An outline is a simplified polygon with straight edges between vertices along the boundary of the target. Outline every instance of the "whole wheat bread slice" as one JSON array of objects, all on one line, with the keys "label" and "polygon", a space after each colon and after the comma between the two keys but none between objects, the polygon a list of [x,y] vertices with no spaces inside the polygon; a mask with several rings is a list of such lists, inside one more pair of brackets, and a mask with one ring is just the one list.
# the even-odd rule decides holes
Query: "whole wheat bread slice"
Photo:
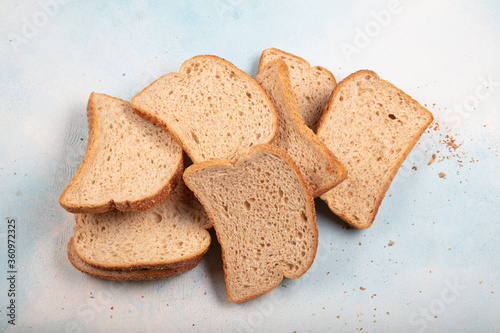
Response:
[{"label": "whole wheat bread slice", "polygon": [[168,269],[174,269],[188,265],[199,260],[209,248],[211,238],[207,229],[211,227],[211,223],[203,208],[181,180],[173,193],[164,202],[147,211],[139,212],[128,212],[114,211],[98,214],[75,214],[76,223],[74,232],[73,245],[75,253],[86,263],[97,268],[109,270]]},{"label": "whole wheat bread slice", "polygon": [[324,109],[336,85],[336,81],[334,76],[331,72],[324,68],[319,66],[311,67],[309,63],[302,58],[275,48],[271,48],[263,51],[260,59],[259,72],[270,62],[276,59],[283,59],[289,68],[291,82],[293,91],[296,97],[300,113],[305,120],[305,124],[315,132]]},{"label": "whole wheat bread slice", "polygon": [[60,197],[60,204],[68,211],[74,213],[101,213],[113,209],[139,211],[146,210],[160,203],[170,195],[182,175],[183,167],[183,155],[181,147],[171,138],[167,132],[136,115],[128,102],[102,94],[91,93],[87,109],[89,135],[86,155],[75,176]]},{"label": "whole wheat bread slice", "polygon": [[222,251],[226,288],[228,299],[233,302],[241,302],[263,294],[275,288],[281,282],[283,277],[297,278],[306,272],[314,260],[318,241],[314,203],[313,199],[302,176],[293,162],[283,150],[271,145],[258,145],[240,158],[234,165],[226,160],[213,160],[193,165],[186,169],[183,177],[186,184],[195,194],[205,208],[213,223]]},{"label": "whole wheat bread slice", "polygon": [[162,76],[135,96],[130,103],[138,114],[167,130],[182,146],[194,163],[214,158],[235,160],[239,154],[258,144],[270,142],[274,137],[277,126],[276,113],[268,97],[255,80],[226,60],[215,56],[197,56],[184,62],[178,73],[172,73]]},{"label": "whole wheat bread slice", "polygon": [[255,80],[264,88],[271,100],[278,115],[278,132],[271,143],[286,151],[298,167],[307,182],[313,196],[315,197],[329,190],[339,183],[346,177],[347,173],[345,169],[327,147],[323,144],[312,130],[304,124],[304,120],[300,114],[290,83],[288,67],[284,61],[279,58],[270,62],[265,66],[261,66]]},{"label": "whole wheat bread slice", "polygon": [[196,267],[201,260],[201,256],[198,260],[183,266],[173,269],[169,269],[149,270],[145,269],[141,270],[108,270],[97,268],[86,263],[75,253],[73,246],[73,238],[71,238],[67,245],[67,252],[69,260],[75,268],[84,273],[102,279],[116,281],[131,281],[154,280],[159,280],[174,277],[186,272]]},{"label": "whole wheat bread slice", "polygon": [[433,120],[432,114],[412,98],[390,83],[379,78],[377,74],[368,70],[361,70],[349,76],[338,85],[322,117],[317,134],[326,145],[340,160],[348,170],[348,178],[321,197],[328,205],[333,212],[356,228],[367,228],[373,223],[379,207],[392,180],[404,160],[424,131]]}]

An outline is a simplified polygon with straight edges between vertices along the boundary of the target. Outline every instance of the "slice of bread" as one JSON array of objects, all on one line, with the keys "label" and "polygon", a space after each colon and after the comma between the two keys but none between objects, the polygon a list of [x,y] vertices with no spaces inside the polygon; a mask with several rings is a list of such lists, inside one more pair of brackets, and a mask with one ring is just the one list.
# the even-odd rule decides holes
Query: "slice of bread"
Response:
[{"label": "slice of bread", "polygon": [[73,246],[73,238],[71,238],[67,245],[67,250],[68,258],[74,267],[82,272],[95,277],[108,280],[119,281],[131,281],[154,280],[159,280],[174,277],[186,272],[196,267],[201,260],[201,257],[196,261],[186,265],[173,269],[151,270],[144,269],[142,270],[110,270],[100,269],[90,265],[83,261],[75,252]]},{"label": "slice of bread", "polygon": [[73,245],[75,253],[86,263],[97,268],[109,270],[168,269],[174,269],[188,265],[199,260],[209,248],[211,238],[207,229],[211,227],[211,223],[203,208],[193,195],[181,181],[171,195],[161,204],[147,211],[139,212],[128,212],[114,211],[98,214],[75,214],[76,222]]},{"label": "slice of bread", "polygon": [[221,159],[235,160],[239,154],[258,144],[271,142],[276,132],[277,126],[277,116],[271,102],[261,87],[250,76],[222,58],[214,56],[197,56],[184,62],[178,73],[172,73],[162,76],[135,96],[130,103],[138,114],[167,130],[182,146],[194,163],[216,158]]},{"label": "slice of bread", "polygon": [[271,143],[286,151],[298,167],[307,182],[313,196],[318,196],[329,190],[342,181],[346,176],[347,172],[337,159],[319,139],[310,128],[305,125],[302,117],[299,112],[295,97],[292,91],[287,64],[283,60],[279,59],[270,62],[265,66],[261,66],[255,80],[264,88],[271,100],[278,115],[278,132]]},{"label": "slice of bread", "polygon": [[311,67],[307,61],[295,55],[274,48],[270,48],[263,51],[260,59],[259,72],[270,62],[276,59],[283,59],[289,68],[291,82],[293,91],[296,97],[300,113],[305,120],[305,124],[315,132],[322,114],[327,103],[334,90],[336,83],[335,77],[331,72],[324,68],[319,66]]},{"label": "slice of bread", "polygon": [[260,145],[255,147],[233,164],[226,160],[213,160],[193,165],[186,169],[183,177],[186,184],[195,194],[205,208],[213,223],[222,251],[226,288],[228,299],[233,302],[242,302],[270,291],[282,281],[283,277],[298,278],[308,270],[315,257],[318,240],[314,202],[305,181],[293,162],[283,150],[271,145]]},{"label": "slice of bread", "polygon": [[74,213],[102,213],[113,209],[139,211],[146,210],[160,203],[170,195],[182,175],[183,167],[183,155],[181,147],[164,131],[136,115],[128,102],[102,94],[92,93],[89,99],[87,111],[89,130],[89,136],[86,155],[74,178],[61,195],[60,204],[68,211]]},{"label": "slice of bread", "polygon": [[333,153],[337,156],[347,169],[349,174],[346,180],[322,196],[332,211],[351,225],[358,228],[368,228],[373,222],[383,198],[393,178],[406,157],[433,119],[432,114],[412,98],[390,83],[379,78],[376,73],[366,70],[361,70],[349,76],[338,85],[321,120],[317,133],[319,137]]}]

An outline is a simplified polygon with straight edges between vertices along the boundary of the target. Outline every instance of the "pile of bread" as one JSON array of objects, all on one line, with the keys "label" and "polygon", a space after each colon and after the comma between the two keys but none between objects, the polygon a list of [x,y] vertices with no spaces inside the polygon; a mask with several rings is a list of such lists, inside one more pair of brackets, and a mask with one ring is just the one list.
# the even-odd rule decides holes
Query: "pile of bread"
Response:
[{"label": "pile of bread", "polygon": [[[103,94],[91,93],[87,109],[89,135],[86,155],[74,178],[61,195],[60,204],[76,218],[74,234],[68,244],[68,257],[75,267],[85,273],[105,279],[120,280],[162,279],[178,275],[195,267],[209,248],[211,239],[208,229],[213,227],[221,247],[227,295],[232,302],[242,302],[272,290],[285,278],[298,278],[308,270],[315,258],[318,241],[314,198],[320,196],[334,213],[356,228],[367,228],[372,224],[385,193],[402,162],[433,119],[432,114],[409,96],[371,71],[362,70],[352,74],[337,85],[334,76],[323,67],[312,67],[304,59],[276,49],[263,50],[255,79],[225,60],[215,56],[198,56],[185,61],[178,72],[164,75],[136,95],[130,103]],[[194,163],[185,169],[184,151]]]}]

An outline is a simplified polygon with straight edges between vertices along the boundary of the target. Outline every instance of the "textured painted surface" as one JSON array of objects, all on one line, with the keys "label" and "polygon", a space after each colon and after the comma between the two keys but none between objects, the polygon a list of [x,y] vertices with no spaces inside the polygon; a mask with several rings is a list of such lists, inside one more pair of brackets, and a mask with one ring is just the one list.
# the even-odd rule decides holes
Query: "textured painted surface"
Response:
[{"label": "textured painted surface", "polygon": [[[404,1],[401,7],[391,1],[314,1],[273,1],[221,0],[209,1],[135,1],[131,4],[44,0],[19,2],[4,1],[0,8],[0,219],[17,216],[17,326],[6,324],[7,281],[0,282],[0,331],[74,332],[101,331],[231,331],[254,332],[355,331],[472,331],[491,332],[500,331],[500,249],[500,146],[500,5],[494,1]],[[58,205],[57,199],[83,159],[87,137],[85,105],[92,90],[128,100],[156,77],[179,68],[181,62],[197,54],[216,54],[255,76],[261,50],[275,46],[330,69],[338,80],[361,68],[372,69],[429,108],[440,127],[428,131],[407,159],[390,188],[371,229],[350,231],[317,200],[320,245],[316,260],[309,272],[298,280],[284,280],[282,286],[262,297],[236,306],[226,300],[219,250],[215,245],[194,271],[166,281],[122,284],[90,278],[74,269],[66,258],[66,243],[72,234],[73,218]],[[6,275],[6,222],[0,226],[0,271]],[[435,153],[437,161],[428,165]]]}]

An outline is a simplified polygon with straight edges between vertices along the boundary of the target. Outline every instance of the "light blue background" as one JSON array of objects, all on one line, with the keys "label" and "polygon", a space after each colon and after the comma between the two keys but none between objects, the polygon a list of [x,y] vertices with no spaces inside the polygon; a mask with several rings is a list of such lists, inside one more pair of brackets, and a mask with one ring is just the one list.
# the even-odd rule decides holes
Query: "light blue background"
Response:
[{"label": "light blue background", "polygon": [[[68,332],[107,331],[174,331],[311,332],[323,331],[414,332],[500,331],[500,249],[500,158],[500,4],[496,1],[436,0],[404,1],[398,12],[378,24],[374,17],[391,7],[392,1],[259,1],[237,0],[194,1],[135,1],[131,4],[90,1],[61,1],[57,7],[44,5],[47,1],[2,1],[0,14],[0,217],[17,216],[18,303],[16,328],[6,324],[7,281],[0,282],[0,331]],[[441,129],[426,132],[393,181],[371,229],[350,231],[317,200],[320,243],[317,258],[310,271],[298,280],[284,280],[283,285],[268,294],[242,304],[231,304],[226,298],[219,250],[214,246],[196,269],[179,277],[158,282],[114,283],[89,277],[74,269],[66,258],[66,244],[72,234],[74,219],[58,205],[59,195],[71,179],[83,157],[87,138],[86,102],[92,90],[128,100],[158,76],[178,69],[182,62],[198,54],[216,54],[255,76],[261,51],[274,46],[330,69],[339,81],[358,69],[369,68],[405,91],[432,111]],[[1,223],[0,270],[6,272],[6,223]],[[448,151],[445,135],[451,135],[461,147]],[[348,57],[341,49],[354,46],[357,51]],[[433,153],[438,157],[435,163],[427,165]],[[363,41],[360,31],[370,34]]]}]

